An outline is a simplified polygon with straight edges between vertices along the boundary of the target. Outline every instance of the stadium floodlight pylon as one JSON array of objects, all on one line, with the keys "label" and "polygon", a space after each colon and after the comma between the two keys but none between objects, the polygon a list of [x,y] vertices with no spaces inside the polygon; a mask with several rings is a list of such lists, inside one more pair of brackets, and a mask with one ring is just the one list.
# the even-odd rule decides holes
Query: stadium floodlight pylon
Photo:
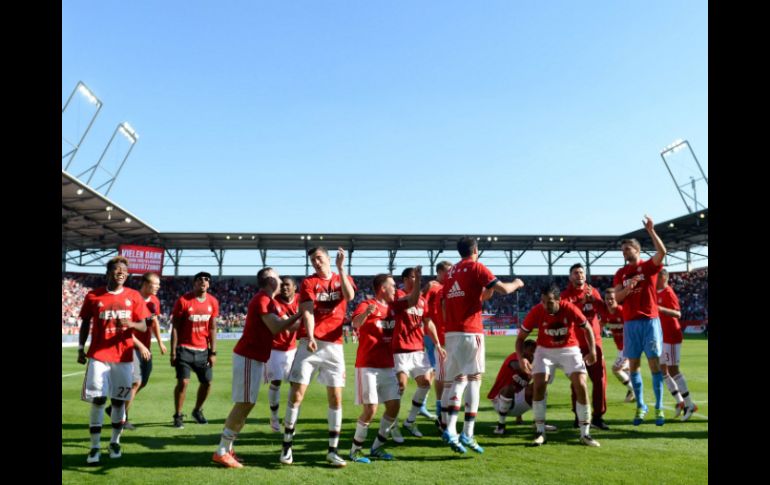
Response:
[{"label": "stadium floodlight pylon", "polygon": [[[107,145],[95,165],[92,166],[76,176],[82,180],[84,175],[91,172],[85,184],[90,185],[94,176],[100,168],[107,174],[108,178],[98,186],[94,187],[94,190],[98,191],[106,185],[107,189],[103,194],[107,196],[135,145],[139,137],[133,127],[127,122],[123,122],[118,124]],[[129,144],[128,150],[114,173],[100,165],[118,133],[120,133],[128,140]]]},{"label": "stadium floodlight pylon", "polygon": [[[691,146],[687,140],[677,139],[661,151],[660,155],[689,213],[692,213],[707,208],[707,204],[698,201],[696,184],[701,181],[705,184],[706,198],[707,201],[708,179],[695,154]],[[689,179],[682,182],[683,174],[680,173],[679,180],[672,169],[672,162],[667,158],[682,150],[686,145],[698,169],[698,172],[690,171]],[[681,164],[674,168],[684,168]]]},{"label": "stadium floodlight pylon", "polygon": [[69,145],[70,149],[62,154],[62,159],[63,169],[67,171],[82,143],[92,126],[103,105],[102,101],[81,81],[78,82],[62,108],[62,113],[63,117],[72,100],[77,93],[85,99],[90,104],[96,106],[96,109],[89,121],[88,125],[78,141],[74,143],[62,136],[63,145]]}]

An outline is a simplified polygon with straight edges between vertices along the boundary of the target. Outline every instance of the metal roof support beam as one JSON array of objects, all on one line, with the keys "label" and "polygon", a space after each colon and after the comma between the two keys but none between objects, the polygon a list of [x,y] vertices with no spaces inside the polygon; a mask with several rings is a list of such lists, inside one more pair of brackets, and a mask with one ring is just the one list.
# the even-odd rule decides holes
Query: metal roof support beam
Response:
[{"label": "metal roof support beam", "polygon": [[220,276],[221,277],[223,273],[222,269],[225,250],[223,249],[217,250],[211,249],[212,253],[213,253],[218,265],[218,276]]},{"label": "metal roof support beam", "polygon": [[260,256],[263,268],[267,266],[267,257],[268,249],[259,249]]},{"label": "metal roof support beam", "polygon": [[395,268],[394,262],[397,254],[398,249],[392,249],[388,250],[388,256],[389,260],[388,267],[389,274],[391,274],[392,275]]},{"label": "metal roof support beam", "polygon": [[166,253],[167,255],[174,265],[174,276],[178,276],[179,264],[180,259],[181,255],[181,251],[180,249],[176,249],[175,251],[176,255],[174,256],[169,249],[166,249]]},{"label": "metal roof support beam", "polygon": [[514,250],[506,250],[505,254],[509,264],[509,276],[514,276],[514,266],[521,258],[527,251],[516,251],[517,254],[514,259]]},{"label": "metal roof support beam", "polygon": [[[97,261],[101,260],[114,254],[116,254],[119,252],[116,250],[109,250],[103,251],[99,250],[101,251],[95,251],[90,254],[93,254],[98,252],[102,252],[102,254],[97,255],[97,256],[83,264],[80,265],[82,266],[87,266]],[[81,262],[82,260],[82,255],[81,257]]]},{"label": "metal roof support beam", "polygon": [[430,265],[430,275],[434,277],[436,263],[439,257],[439,256],[443,251],[443,249],[436,250],[438,251],[430,250],[428,251],[429,255]]}]

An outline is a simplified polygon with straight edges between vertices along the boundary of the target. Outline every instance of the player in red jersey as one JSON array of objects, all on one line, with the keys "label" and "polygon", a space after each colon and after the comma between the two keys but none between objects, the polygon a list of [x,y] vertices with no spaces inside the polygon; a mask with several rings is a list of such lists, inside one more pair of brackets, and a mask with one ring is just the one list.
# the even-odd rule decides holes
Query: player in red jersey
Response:
[{"label": "player in red jersey", "polygon": [[[525,318],[517,336],[516,351],[521,356],[520,363],[522,370],[534,375],[533,400],[532,404],[537,432],[531,446],[539,446],[546,443],[545,428],[547,377],[553,375],[556,368],[561,368],[569,378],[572,386],[577,392],[576,408],[579,419],[581,444],[594,447],[601,446],[590,435],[590,411],[586,381],[586,365],[593,365],[596,361],[594,334],[586,318],[578,308],[565,300],[560,300],[559,289],[556,285],[550,284],[541,288],[541,302],[532,308]],[[539,328],[533,363],[524,357],[523,343],[534,328]],[[588,340],[588,354],[584,357],[579,347],[579,342],[576,334],[578,326]]]},{"label": "player in red jersey", "polygon": [[658,277],[657,288],[657,300],[663,335],[663,343],[661,367],[667,386],[676,401],[676,411],[674,417],[678,417],[684,411],[681,420],[686,421],[697,411],[697,407],[691,399],[688,387],[684,376],[680,371],[679,367],[683,335],[679,320],[681,313],[678,297],[668,284],[669,276],[666,269],[661,269]]},{"label": "player in red jersey", "polygon": [[[606,369],[602,347],[601,328],[596,307],[601,301],[601,296],[597,289],[587,283],[585,270],[581,262],[571,265],[569,272],[569,282],[567,288],[561,292],[561,298],[577,306],[587,318],[594,334],[597,357],[596,363],[586,367],[591,382],[592,392],[592,414],[591,426],[608,431],[609,427],[603,420],[603,416],[606,411]],[[580,349],[584,356],[588,354],[588,343],[581,332],[577,333]],[[576,396],[573,388],[572,393],[572,409],[575,413]],[[575,414],[574,427],[578,427],[578,418]]]},{"label": "player in red jersey", "polygon": [[[443,291],[443,307],[445,319],[447,360],[446,367],[446,378],[453,381],[447,400],[442,402],[442,406],[449,409],[447,428],[443,436],[454,452],[465,453],[465,445],[479,453],[483,453],[483,449],[476,441],[474,437],[475,420],[480,400],[481,377],[485,369],[485,356],[483,327],[481,315],[482,307],[482,294],[486,289],[509,295],[525,285],[519,278],[509,283],[503,283],[484,265],[478,261],[478,246],[475,238],[463,237],[456,244],[462,260],[449,269]],[[470,389],[465,404],[465,420],[462,434],[458,437],[456,430],[460,401],[467,385]]]},{"label": "player in red jersey", "polygon": [[[296,334],[300,321],[273,336],[272,351],[265,367],[265,383],[270,383],[268,395],[271,415],[270,422],[271,429],[276,432],[280,432],[279,411],[281,381],[288,380],[289,372],[296,353]],[[298,313],[299,300],[296,294],[296,282],[291,276],[283,276],[281,281],[279,294],[274,298],[275,305],[281,308],[284,314],[291,316]]]},{"label": "player in red jersey", "polygon": [[652,377],[653,390],[655,395],[656,425],[661,426],[666,422],[662,407],[663,387],[663,378],[660,368],[659,359],[662,349],[662,334],[656,297],[657,278],[666,254],[666,248],[654,229],[654,224],[650,216],[645,216],[643,224],[655,247],[656,253],[647,261],[641,261],[641,246],[636,239],[626,239],[621,242],[621,249],[627,264],[616,272],[613,282],[616,292],[616,300],[623,305],[624,327],[624,355],[629,358],[630,375],[635,394],[637,405],[633,425],[638,427],[643,421],[649,407],[644,403],[642,378],[639,370],[642,351],[646,354]]},{"label": "player in red jersey", "polygon": [[[88,362],[80,399],[91,403],[90,422],[91,448],[87,457],[87,464],[97,465],[100,461],[100,442],[104,408],[107,398],[111,399],[112,436],[109,446],[110,458],[121,458],[120,438],[125,418],[125,402],[131,395],[133,370],[134,343],[132,330],[143,331],[147,329],[145,319],[150,316],[143,298],[137,291],[124,286],[128,273],[128,259],[118,255],[107,263],[106,286],[92,290],[86,296],[80,312],[81,320],[77,362],[81,364]],[[84,348],[90,332],[92,336],[87,354]]]},{"label": "player in red jersey", "polygon": [[226,420],[219,444],[212,458],[214,462],[229,468],[243,468],[242,464],[237,460],[233,451],[233,442],[243,427],[249,414],[256,404],[259,388],[265,365],[271,354],[273,337],[296,323],[302,315],[295,313],[289,316],[284,306],[276,304],[275,298],[279,291],[280,280],[278,275],[270,266],[258,271],[257,280],[259,290],[249,303],[243,335],[233,349],[232,384],[232,399],[234,404]]},{"label": "player in red jersey", "polygon": [[[396,312],[396,325],[392,345],[395,372],[401,388],[405,390],[410,376],[416,380],[417,388],[412,398],[412,405],[403,426],[413,435],[417,437],[423,436],[416,423],[416,418],[422,407],[433,380],[433,369],[425,351],[424,336],[428,335],[434,343],[438,345],[439,353],[446,354],[438,339],[435,327],[430,319],[426,301],[420,294],[421,267],[413,268],[406,268],[402,273],[402,278],[404,285],[403,295],[410,294],[414,292],[418,293],[417,301],[410,306],[406,306],[406,300],[400,299],[391,305]],[[398,420],[392,430],[393,439],[397,443],[403,443],[404,439],[398,429]]]},{"label": "player in red jersey", "polygon": [[358,419],[349,458],[357,463],[369,463],[370,459],[362,455],[362,448],[367,436],[368,428],[376,412],[379,403],[384,403],[386,408],[381,420],[378,434],[374,441],[370,451],[370,457],[386,460],[392,460],[393,456],[384,450],[384,446],[391,429],[396,426],[401,397],[404,387],[396,377],[392,344],[395,337],[397,314],[404,309],[414,307],[420,298],[420,287],[413,287],[408,296],[395,301],[396,293],[395,282],[389,274],[378,274],[373,281],[374,298],[362,301],[353,312],[352,325],[359,333],[359,343],[356,360],[355,403],[362,406],[362,412]]},{"label": "player in red jersey", "polygon": [[612,368],[613,373],[623,385],[627,387],[627,393],[625,398],[625,402],[631,402],[635,401],[635,397],[633,387],[630,381],[628,360],[625,356],[623,350],[623,322],[622,305],[618,305],[615,296],[615,289],[612,287],[605,289],[604,299],[603,304],[597,304],[597,308],[603,325],[611,331],[618,353]]},{"label": "player in red jersey", "polygon": [[211,275],[206,272],[199,272],[194,277],[192,291],[185,294],[176,301],[172,313],[171,349],[170,362],[176,370],[177,385],[174,390],[175,413],[173,417],[174,428],[184,428],[182,411],[191,370],[195,372],[199,381],[196,403],[192,415],[198,424],[208,423],[202,412],[202,407],[210,392],[214,366],[216,361],[216,319],[219,315],[219,304],[217,299],[208,293],[210,287]]},{"label": "player in red jersey", "polygon": [[302,282],[300,292],[300,311],[304,325],[299,328],[297,337],[300,342],[289,376],[291,386],[284,423],[284,439],[280,462],[287,465],[293,463],[292,444],[295,424],[304,395],[314,373],[318,370],[318,381],[327,387],[329,438],[329,446],[326,459],[332,466],[343,467],[347,464],[338,454],[337,449],[342,420],[342,389],[345,384],[345,367],[342,340],[342,328],[348,302],[354,299],[356,287],[352,279],[345,271],[345,250],[339,247],[335,261],[339,274],[332,272],[328,251],[320,246],[309,250],[307,254],[315,271],[314,275],[306,277]]},{"label": "player in red jersey", "polygon": [[126,418],[124,429],[133,430],[134,426],[128,419],[128,413],[137,393],[147,385],[152,369],[151,336],[154,334],[162,355],[166,353],[167,349],[161,338],[158,317],[161,311],[160,304],[157,294],[160,287],[160,277],[155,273],[150,272],[142,274],[142,283],[139,291],[151,315],[147,322],[148,329],[144,332],[134,331],[134,356],[133,381],[131,397],[126,404]]},{"label": "player in red jersey", "polygon": [[[445,347],[445,326],[442,308],[443,286],[448,270],[452,267],[452,263],[448,261],[442,261],[436,264],[436,279],[428,283],[423,292],[427,305],[427,314],[433,323],[441,346]],[[435,369],[434,388],[436,395],[436,426],[442,432],[446,429],[447,411],[442,405],[442,397],[445,390],[449,394],[452,381],[445,381],[446,351],[442,353],[434,346],[434,355]]]}]

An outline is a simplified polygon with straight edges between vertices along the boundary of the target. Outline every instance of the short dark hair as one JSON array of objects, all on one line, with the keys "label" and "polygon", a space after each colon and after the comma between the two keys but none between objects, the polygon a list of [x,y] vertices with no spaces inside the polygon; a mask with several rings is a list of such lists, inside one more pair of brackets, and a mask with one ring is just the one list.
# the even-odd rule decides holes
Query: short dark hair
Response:
[{"label": "short dark hair", "polygon": [[409,277],[414,276],[415,270],[413,267],[408,267],[403,270],[401,274],[402,278],[406,278]]},{"label": "short dark hair", "polygon": [[384,273],[380,273],[374,277],[372,284],[373,289],[376,294],[380,288],[384,285],[388,278],[392,278],[392,275]]},{"label": "short dark hair", "polygon": [[445,260],[438,263],[437,263],[435,268],[437,273],[441,271],[445,271],[450,270],[448,269],[452,267],[452,263],[448,261]]},{"label": "short dark hair", "polygon": [[122,263],[128,267],[129,265],[129,261],[126,257],[119,255],[114,257],[108,261],[106,266],[108,272],[112,270],[113,269],[115,265],[120,264]]},{"label": "short dark hair", "polygon": [[555,282],[550,282],[540,287],[542,288],[540,292],[541,296],[549,295],[550,294],[558,298],[560,295],[560,289]]},{"label": "short dark hair", "polygon": [[574,264],[569,268],[569,273],[571,274],[573,270],[574,270],[577,268],[584,268],[583,264],[579,262]]},{"label": "short dark hair", "polygon": [[634,238],[631,238],[627,239],[623,239],[621,242],[621,247],[626,244],[630,245],[635,248],[639,251],[641,251],[641,246],[638,240]]},{"label": "short dark hair", "polygon": [[297,286],[296,281],[293,277],[289,276],[282,276],[281,279],[282,282],[287,282],[285,283],[291,282],[295,287]]},{"label": "short dark hair", "polygon": [[458,240],[457,245],[457,249],[460,254],[463,258],[470,256],[473,252],[473,250],[479,246],[475,238],[465,236]]},{"label": "short dark hair", "polygon": [[271,267],[266,267],[262,269],[257,273],[257,277],[258,287],[262,288],[266,287],[268,283],[271,278],[266,274],[274,269]]},{"label": "short dark hair", "polygon": [[667,276],[669,275],[669,272],[664,268],[663,268],[659,271],[659,275],[668,277]]},{"label": "short dark hair", "polygon": [[329,252],[328,251],[325,247],[321,246],[317,246],[312,248],[308,249],[307,254],[307,256],[311,256],[317,251],[321,251],[328,256],[329,256]]},{"label": "short dark hair", "polygon": [[532,339],[529,339],[525,340],[522,346],[522,348],[527,350],[536,348],[537,343],[536,345],[536,340]]}]

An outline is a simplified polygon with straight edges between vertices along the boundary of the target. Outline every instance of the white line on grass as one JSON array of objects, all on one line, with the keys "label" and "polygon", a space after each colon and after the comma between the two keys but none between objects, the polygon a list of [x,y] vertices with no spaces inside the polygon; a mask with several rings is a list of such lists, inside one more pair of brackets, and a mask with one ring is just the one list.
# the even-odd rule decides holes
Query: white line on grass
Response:
[{"label": "white line on grass", "polygon": [[81,371],[77,372],[68,374],[63,374],[62,377],[63,378],[76,375],[83,374],[84,372],[85,371]]}]

